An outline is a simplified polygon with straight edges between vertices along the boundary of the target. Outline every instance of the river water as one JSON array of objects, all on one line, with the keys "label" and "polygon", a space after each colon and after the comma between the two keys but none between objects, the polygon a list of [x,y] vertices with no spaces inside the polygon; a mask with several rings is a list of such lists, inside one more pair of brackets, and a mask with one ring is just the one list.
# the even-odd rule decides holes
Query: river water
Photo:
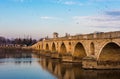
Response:
[{"label": "river water", "polygon": [[21,51],[15,50],[13,51],[0,51],[0,79],[120,79],[120,70],[85,70],[81,68],[81,64],[65,63],[61,62],[58,60],[43,57],[36,55],[29,51]]}]

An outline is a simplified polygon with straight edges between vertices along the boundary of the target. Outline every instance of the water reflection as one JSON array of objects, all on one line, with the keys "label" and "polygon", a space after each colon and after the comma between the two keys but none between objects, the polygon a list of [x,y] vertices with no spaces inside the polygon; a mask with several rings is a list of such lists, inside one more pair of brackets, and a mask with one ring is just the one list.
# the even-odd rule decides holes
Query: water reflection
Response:
[{"label": "water reflection", "polygon": [[85,70],[81,68],[81,64],[71,63],[62,63],[57,60],[48,59],[44,58],[41,58],[43,59],[39,62],[43,69],[45,69],[49,72],[51,73],[59,79],[120,79],[120,71],[118,70]]},{"label": "water reflection", "polygon": [[29,53],[28,51],[24,51],[16,50],[12,51],[4,50],[0,50],[0,63],[4,63],[13,62],[17,64],[26,63],[31,63],[32,62],[31,58],[32,60],[32,54],[29,50]]},{"label": "water reflection", "polygon": [[61,62],[57,59],[53,59],[42,57],[38,55],[36,55],[29,51],[21,51],[17,50],[11,51],[5,51],[0,50],[0,79],[120,79],[119,73],[120,75],[120,70],[85,70],[81,68],[81,64],[73,63],[65,63]]},{"label": "water reflection", "polygon": [[0,58],[32,58],[31,53],[33,52],[28,51],[14,50],[8,51],[10,50],[0,50]]}]

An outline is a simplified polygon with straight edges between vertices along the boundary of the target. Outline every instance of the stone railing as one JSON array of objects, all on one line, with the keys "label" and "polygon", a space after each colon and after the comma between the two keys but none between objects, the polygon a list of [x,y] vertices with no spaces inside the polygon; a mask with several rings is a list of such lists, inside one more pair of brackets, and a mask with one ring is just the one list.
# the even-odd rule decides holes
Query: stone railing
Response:
[{"label": "stone railing", "polygon": [[48,39],[48,41],[51,40],[59,40],[57,41],[62,40],[72,40],[77,39],[75,40],[80,39],[80,40],[91,39],[103,39],[116,38],[120,38],[120,31],[116,31],[114,32],[99,32],[88,34],[83,34],[72,36],[66,37],[52,38]]},{"label": "stone railing", "polygon": [[75,36],[71,36],[71,39],[100,39],[113,38],[120,38],[120,31],[115,31],[117,32],[105,32],[107,33],[101,32],[88,34],[79,35]]}]

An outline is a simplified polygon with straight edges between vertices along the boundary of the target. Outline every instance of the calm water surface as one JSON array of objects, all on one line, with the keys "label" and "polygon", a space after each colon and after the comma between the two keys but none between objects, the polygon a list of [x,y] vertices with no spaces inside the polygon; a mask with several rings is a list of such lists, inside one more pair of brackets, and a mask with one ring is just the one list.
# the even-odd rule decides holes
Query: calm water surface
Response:
[{"label": "calm water surface", "polygon": [[0,52],[0,79],[58,79],[50,73],[44,69],[42,67],[38,62],[40,61],[40,58],[35,58],[33,54],[29,52],[25,52],[21,51],[23,52],[15,51],[11,51],[13,52]]},{"label": "calm water surface", "polygon": [[120,79],[120,70],[87,70],[81,69],[81,64],[64,63],[60,62],[58,61],[60,60],[55,60],[48,58],[41,57],[37,55],[30,53],[32,52],[20,51],[10,51],[4,52],[6,51],[0,51],[0,79]]}]

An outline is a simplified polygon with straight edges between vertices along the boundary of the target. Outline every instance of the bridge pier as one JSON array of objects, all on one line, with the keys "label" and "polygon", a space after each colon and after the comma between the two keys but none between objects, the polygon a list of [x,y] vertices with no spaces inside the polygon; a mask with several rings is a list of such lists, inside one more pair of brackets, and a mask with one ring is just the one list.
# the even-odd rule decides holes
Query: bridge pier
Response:
[{"label": "bridge pier", "polygon": [[62,58],[62,62],[73,62],[73,57],[71,56],[67,56],[63,55]]},{"label": "bridge pier", "polygon": [[56,52],[52,52],[51,54],[51,58],[56,59],[60,59],[60,55]]},{"label": "bridge pier", "polygon": [[39,52],[39,55],[47,57],[51,57],[50,51],[45,51],[43,50]]},{"label": "bridge pier", "polygon": [[100,61],[95,59],[97,58],[89,57],[85,57],[82,61],[82,68],[87,69],[120,69],[120,61]]},{"label": "bridge pier", "polygon": [[97,67],[97,62],[96,58],[90,57],[84,57],[82,61],[82,68],[87,69],[96,69]]}]

